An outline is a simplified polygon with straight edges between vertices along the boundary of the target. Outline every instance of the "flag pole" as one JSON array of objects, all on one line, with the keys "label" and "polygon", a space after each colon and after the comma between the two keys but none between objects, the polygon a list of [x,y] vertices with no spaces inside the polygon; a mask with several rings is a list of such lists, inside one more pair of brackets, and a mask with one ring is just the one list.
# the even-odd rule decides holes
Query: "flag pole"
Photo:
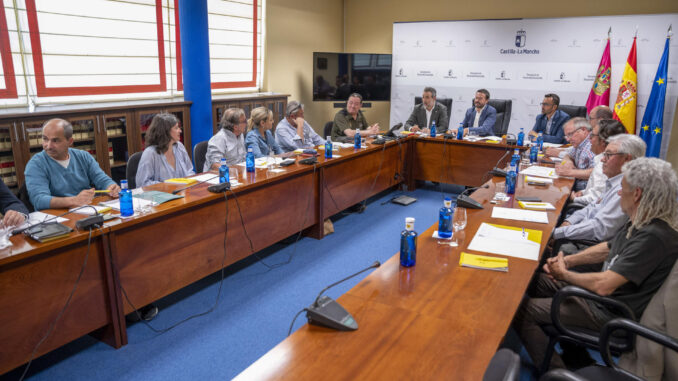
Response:
[{"label": "flag pole", "polygon": [[607,37],[608,40],[610,40],[611,34],[611,25],[608,30]]}]

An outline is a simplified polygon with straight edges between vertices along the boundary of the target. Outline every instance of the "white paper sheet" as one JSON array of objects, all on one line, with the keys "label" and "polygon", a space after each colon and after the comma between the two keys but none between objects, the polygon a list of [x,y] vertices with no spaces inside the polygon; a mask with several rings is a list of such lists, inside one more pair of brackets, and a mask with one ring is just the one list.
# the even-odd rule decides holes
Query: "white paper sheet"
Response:
[{"label": "white paper sheet", "polygon": [[550,178],[557,178],[559,177],[556,173],[554,168],[538,166],[531,166],[522,170],[520,173],[527,176],[527,175],[534,176]]},{"label": "white paper sheet", "polygon": [[[98,213],[102,213],[108,210],[108,206],[94,205],[89,205],[87,206],[83,206],[69,209],[69,213],[70,212],[77,214],[88,215],[93,215]],[[115,201],[119,204],[119,200],[114,200]]]},{"label": "white paper sheet", "polygon": [[484,252],[521,258],[532,260],[538,260],[540,244],[529,240],[524,236],[522,231],[499,228],[486,223],[482,223],[468,247],[469,250]]},{"label": "white paper sheet", "polygon": [[[553,179],[547,178],[530,176],[526,175],[524,179],[528,182],[536,182],[546,184],[553,184]],[[523,170],[523,174],[525,171],[526,170]]]},{"label": "white paper sheet", "polygon": [[491,217],[494,218],[508,219],[520,221],[540,223],[548,224],[548,216],[546,212],[540,211],[536,211],[520,209],[508,208],[494,206]]},{"label": "white paper sheet", "polygon": [[15,229],[19,229],[23,230],[31,226],[48,220],[51,222],[58,222],[60,223],[68,220],[67,218],[61,217],[55,218],[55,216],[53,215],[37,211],[36,211],[29,214],[29,219],[21,225]]}]

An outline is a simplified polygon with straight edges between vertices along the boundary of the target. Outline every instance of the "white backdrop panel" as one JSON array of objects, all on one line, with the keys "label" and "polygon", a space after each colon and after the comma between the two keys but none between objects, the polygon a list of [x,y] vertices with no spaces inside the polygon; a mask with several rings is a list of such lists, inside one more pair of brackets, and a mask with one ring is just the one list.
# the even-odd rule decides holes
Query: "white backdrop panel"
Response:
[{"label": "white backdrop panel", "polygon": [[[561,98],[561,104],[585,105],[606,41],[608,28],[612,27],[611,42],[612,76],[611,87],[611,103],[616,99],[617,90],[637,26],[638,30],[637,49],[638,93],[637,125],[641,122],[659,60],[663,51],[667,30],[670,24],[678,25],[678,14],[663,14],[568,18],[395,23],[393,29],[393,64],[390,124],[404,122],[412,111],[415,96],[421,96],[423,86],[434,86],[440,98],[453,98],[453,108],[449,126],[453,128],[461,122],[475,92],[479,88],[489,89],[492,98],[512,100],[513,108],[509,132],[517,133],[520,127],[531,129],[545,93],[557,93]],[[670,58],[668,88],[664,119],[664,133],[661,156],[665,157],[678,94],[678,61]],[[672,53],[678,49],[678,41],[673,37],[670,46]],[[524,36],[524,46],[516,46],[517,35]]]}]

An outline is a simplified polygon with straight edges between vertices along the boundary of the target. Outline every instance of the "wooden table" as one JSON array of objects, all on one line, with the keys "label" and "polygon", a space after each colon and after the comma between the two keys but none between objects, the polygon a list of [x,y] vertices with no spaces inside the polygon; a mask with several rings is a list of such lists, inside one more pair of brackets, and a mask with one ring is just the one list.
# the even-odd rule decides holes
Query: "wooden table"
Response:
[{"label": "wooden table", "polygon": [[[443,146],[433,139],[412,137],[383,146],[373,145],[357,151],[351,148],[338,150],[333,159],[325,160],[321,153],[315,166],[293,164],[280,174],[258,169],[254,174],[246,174],[243,167],[237,167],[240,185],[227,194],[228,201],[224,204],[224,196],[207,193],[205,184],[184,192],[184,198],[163,204],[147,215],[108,222],[104,228],[94,232],[85,272],[68,307],[49,337],[35,354],[39,356],[91,332],[116,348],[128,343],[124,315],[133,310],[122,294],[123,287],[132,303],[138,308],[180,289],[206,276],[300,231],[318,239],[323,237],[323,221],[341,210],[411,178],[426,178],[426,172],[419,176],[411,155],[421,156],[416,147],[429,151],[428,145]],[[0,317],[0,340],[4,345],[0,352],[0,375],[27,362],[34,347],[48,330],[65,303],[85,259],[87,233],[74,231],[68,238],[44,244],[28,241],[22,236],[12,237],[13,249],[0,252],[0,310],[5,311]],[[146,189],[170,191],[180,186],[157,184]],[[487,154],[482,168],[491,168],[497,159]],[[225,221],[227,208],[228,214],[225,261],[224,256]],[[475,144],[482,148],[499,152],[496,145],[491,147]],[[73,226],[75,217],[65,224]],[[64,211],[50,211],[55,215]]]},{"label": "wooden table", "polygon": [[[472,197],[486,205],[484,210],[468,210],[468,224],[465,237],[459,248],[439,244],[431,236],[437,224],[419,234],[417,264],[409,269],[399,266],[399,255],[395,255],[337,300],[356,318],[360,328],[353,332],[340,332],[306,324],[240,374],[236,379],[277,380],[282,379],[297,380],[320,379],[342,380],[373,379],[479,380],[506,333],[538,262],[519,258],[509,258],[509,273],[463,268],[458,265],[460,252],[466,248],[481,222],[490,221],[491,209],[488,202],[494,193],[494,184],[504,180],[495,178],[488,189],[480,189]],[[557,206],[557,211],[549,212],[549,224],[525,223],[509,220],[491,220],[499,224],[525,227],[542,231],[542,252],[572,186],[572,180],[557,180],[548,189],[539,190],[520,181],[516,195],[537,196]],[[504,207],[514,206],[509,202]]]}]

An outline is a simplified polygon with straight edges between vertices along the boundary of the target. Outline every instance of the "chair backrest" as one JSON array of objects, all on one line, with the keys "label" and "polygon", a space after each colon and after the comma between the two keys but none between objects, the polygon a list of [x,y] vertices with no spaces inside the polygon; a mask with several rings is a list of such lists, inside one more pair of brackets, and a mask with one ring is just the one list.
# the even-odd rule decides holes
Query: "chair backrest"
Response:
[{"label": "chair backrest", "polygon": [[202,173],[204,165],[206,159],[206,155],[208,146],[208,141],[198,142],[194,147],[193,152],[193,156],[195,168],[195,173]]},{"label": "chair backrest", "polygon": [[[449,121],[451,115],[453,99],[449,98],[450,99],[444,98],[436,98],[436,102],[440,103],[446,106],[447,110],[447,114],[448,120]],[[414,100],[414,104],[417,105],[422,103],[423,102],[422,97],[415,97]]]},{"label": "chair backrest", "polygon": [[585,106],[567,105],[559,105],[558,109],[559,109],[566,113],[571,117],[569,118],[580,117],[586,117],[587,113],[587,110]]},{"label": "chair backrest", "polygon": [[495,124],[493,128],[494,134],[495,135],[500,137],[507,133],[509,126],[511,116],[512,106],[512,100],[508,99],[490,99],[488,102],[489,105],[495,108],[497,112],[497,116]]},{"label": "chair backrest", "polygon": [[322,137],[324,140],[327,136],[331,136],[331,134],[333,126],[333,121],[330,121],[326,123],[324,127],[324,133]]},{"label": "chair backrest", "polygon": [[34,207],[31,202],[28,194],[26,185],[25,183],[19,188],[17,196],[20,201],[26,206],[29,212],[33,212],[35,211]]},{"label": "chair backrest", "polygon": [[136,189],[136,176],[138,168],[139,162],[143,153],[143,151],[140,152],[137,152],[131,155],[128,160],[126,170],[126,176],[128,184],[129,189]]},{"label": "chair backrest", "polygon": [[485,371],[483,377],[483,381],[516,381],[520,379],[520,357],[510,349],[504,348],[496,352]]}]

